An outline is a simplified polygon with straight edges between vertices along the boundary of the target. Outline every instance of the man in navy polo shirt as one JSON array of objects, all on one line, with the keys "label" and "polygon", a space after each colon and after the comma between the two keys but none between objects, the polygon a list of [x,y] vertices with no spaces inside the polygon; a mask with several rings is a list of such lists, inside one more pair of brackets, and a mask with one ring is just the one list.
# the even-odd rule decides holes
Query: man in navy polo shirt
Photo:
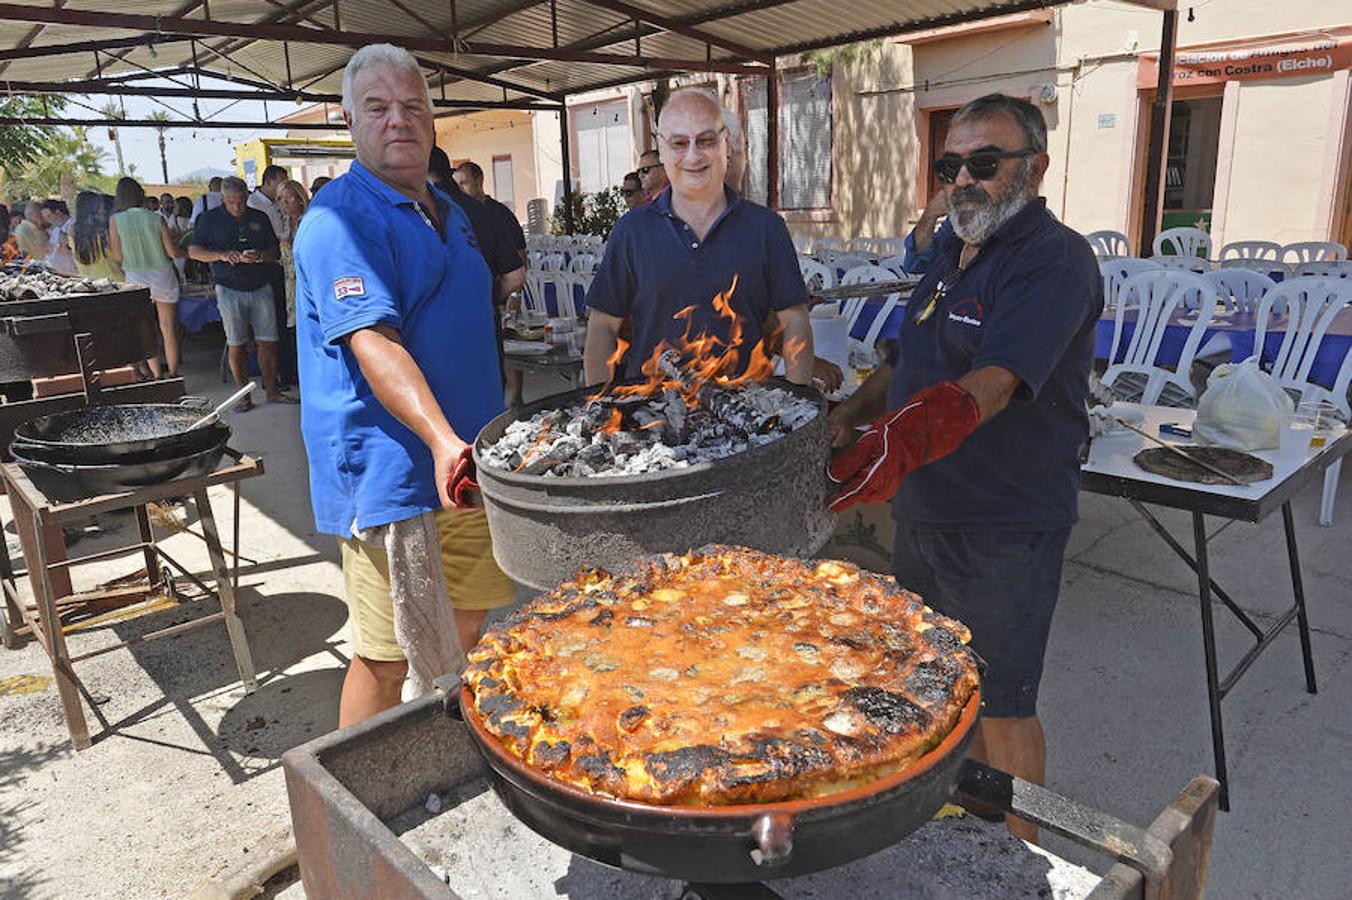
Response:
[{"label": "man in navy polo shirt", "polygon": [[[1048,164],[1045,123],[1039,110],[1025,101],[994,93],[971,102],[955,113],[936,169],[944,183],[953,238],[937,237],[928,273],[912,295],[892,357],[831,417],[836,446],[848,444],[856,424],[877,420],[860,439],[833,459],[829,474],[840,485],[832,509],[892,498],[897,527],[893,564],[898,583],[921,594],[930,606],[969,625],[974,648],[989,664],[982,688],[986,707],[972,755],[1038,784],[1045,778],[1045,739],[1036,712],[1037,690],[1069,532],[1077,517],[1078,452],[1088,433],[1085,398],[1103,292],[1095,257],[1083,237],[1056,221],[1036,194]],[[1010,830],[1036,840],[1036,827],[1010,817]]]},{"label": "man in navy polo shirt", "polygon": [[[339,537],[354,650],[340,701],[340,725],[348,725],[398,703],[406,672],[409,631],[395,622],[436,622],[454,605],[454,626],[462,649],[472,646],[489,609],[512,602],[515,589],[494,562],[485,514],[465,488],[469,446],[480,429],[503,410],[490,294],[491,278],[463,212],[427,181],[433,126],[431,103],[419,65],[406,51],[383,43],[362,48],[350,59],[343,76],[344,116],[352,133],[357,158],[349,172],[326,185],[304,216],[295,241],[299,359],[303,385],[302,422],[317,530]],[[395,553],[420,534],[429,545],[410,555],[440,561],[448,597],[427,596],[442,592],[434,573],[404,571]],[[394,595],[420,602],[396,610]],[[433,641],[451,637],[432,628]]]},{"label": "man in navy polo shirt", "polygon": [[[587,383],[602,383],[610,377],[609,365],[624,317],[632,317],[634,339],[625,376],[634,378],[661,342],[679,347],[683,337],[713,336],[729,342],[734,324],[713,306],[715,296],[737,284],[729,299],[740,325],[739,366],[744,369],[768,322],[781,325],[787,379],[804,384],[811,378],[813,355],[807,296],[792,241],[783,220],[771,210],[741,198],[723,183],[730,151],[721,109],[710,97],[694,90],[673,94],[659,116],[658,140],[670,187],[649,204],[630,211],[614,226],[600,267],[587,293],[589,315],[584,365]],[[689,316],[676,316],[689,307]]]}]

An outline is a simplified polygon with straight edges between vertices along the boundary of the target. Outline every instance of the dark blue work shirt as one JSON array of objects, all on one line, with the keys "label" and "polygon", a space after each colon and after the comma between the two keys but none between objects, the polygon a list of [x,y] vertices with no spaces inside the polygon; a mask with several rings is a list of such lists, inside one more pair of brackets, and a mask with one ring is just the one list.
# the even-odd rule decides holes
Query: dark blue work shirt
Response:
[{"label": "dark blue work shirt", "polygon": [[973,432],[954,453],[909,474],[893,501],[894,518],[913,527],[937,530],[1050,530],[1076,522],[1079,481],[1078,453],[1089,432],[1085,402],[1096,328],[1103,304],[1101,276],[1093,253],[1083,236],[1057,221],[1038,197],[998,229],[986,242],[960,279],[922,324],[914,321],[941,279],[956,269],[963,242],[955,236],[938,239],[926,277],[912,294],[890,362],[894,367],[887,405],[896,409],[919,389],[994,364],[1015,373],[1021,382],[1007,407]]},{"label": "dark blue work shirt", "polygon": [[763,324],[771,309],[781,310],[806,303],[807,295],[792,240],[782,219],[770,209],[740,198],[735,191],[725,188],[728,206],[702,240],[672,210],[670,189],[665,190],[652,202],[628,211],[613,228],[602,263],[587,293],[587,306],[617,317],[632,316],[634,338],[626,377],[638,377],[642,365],[662,340],[678,346],[686,332],[687,320],[674,314],[691,306],[690,338],[708,334],[728,341],[733,323],[714,309],[713,298],[737,282],[730,302],[741,326],[740,369],[749,361],[750,349],[762,338]]},{"label": "dark blue work shirt", "polygon": [[[247,206],[242,217],[236,218],[222,205],[209,210],[198,217],[193,229],[192,244],[217,252],[278,249],[279,242],[268,216],[260,210]],[[211,262],[210,267],[213,283],[240,291],[257,290],[270,283],[276,263],[243,263]]]}]

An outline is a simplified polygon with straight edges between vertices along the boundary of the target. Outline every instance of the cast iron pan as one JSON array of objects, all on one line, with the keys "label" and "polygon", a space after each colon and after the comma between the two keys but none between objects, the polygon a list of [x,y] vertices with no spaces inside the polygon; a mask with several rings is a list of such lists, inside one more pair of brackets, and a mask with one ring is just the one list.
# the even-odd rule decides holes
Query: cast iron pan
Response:
[{"label": "cast iron pan", "polygon": [[953,794],[967,747],[974,735],[981,704],[980,686],[973,692],[953,729],[943,741],[906,769],[858,787],[816,799],[714,807],[652,805],[595,795],[552,779],[511,754],[481,725],[468,687],[461,686],[459,711],[488,769],[488,780],[500,799],[516,817],[545,838],[573,852],[612,866],[649,874],[700,882],[743,883],[808,874],[862,858],[898,841],[927,822]]},{"label": "cast iron pan", "polygon": [[216,445],[189,455],[134,464],[98,465],[63,465],[44,462],[14,453],[15,460],[36,486],[50,499],[62,502],[69,502],[100,495],[126,492],[139,487],[158,484],[182,477],[208,474],[215,469],[225,451],[224,440]]},{"label": "cast iron pan", "polygon": [[22,424],[15,429],[15,438],[19,443],[97,449],[110,456],[157,452],[169,456],[182,456],[192,452],[191,448],[201,437],[187,429],[209,411],[209,407],[163,404],[126,404],[88,407],[36,418]]},{"label": "cast iron pan", "polygon": [[227,442],[231,434],[229,426],[220,422],[158,441],[152,449],[133,452],[119,452],[120,445],[64,443],[38,443],[16,437],[10,447],[11,455],[56,465],[92,466],[107,465],[136,465],[192,455]]}]

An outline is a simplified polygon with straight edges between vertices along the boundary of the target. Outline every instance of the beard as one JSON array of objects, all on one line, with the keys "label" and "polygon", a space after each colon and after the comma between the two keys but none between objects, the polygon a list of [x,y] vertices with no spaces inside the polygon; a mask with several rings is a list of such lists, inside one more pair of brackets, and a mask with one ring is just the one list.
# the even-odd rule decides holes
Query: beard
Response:
[{"label": "beard", "polygon": [[1004,193],[994,200],[979,184],[955,188],[949,196],[949,219],[954,231],[966,244],[981,245],[1001,226],[1021,210],[1032,198],[1033,192],[1029,189],[1033,158],[1027,158],[1020,161],[1013,179]]}]

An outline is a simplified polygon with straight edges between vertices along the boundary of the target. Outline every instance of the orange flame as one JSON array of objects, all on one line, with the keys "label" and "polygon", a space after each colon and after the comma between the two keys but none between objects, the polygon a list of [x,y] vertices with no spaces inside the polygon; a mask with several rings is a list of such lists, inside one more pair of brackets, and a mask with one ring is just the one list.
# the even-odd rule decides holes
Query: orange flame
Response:
[{"label": "orange flame", "polygon": [[588,398],[589,403],[594,402],[604,396],[611,385],[614,381],[617,368],[631,344],[622,338],[617,338],[616,348],[607,361],[607,367],[609,374],[607,380],[597,393]]},{"label": "orange flame", "polygon": [[[617,398],[654,396],[665,389],[679,391],[689,409],[699,406],[700,392],[706,384],[734,387],[765,379],[773,372],[773,362],[763,339],[749,349],[746,368],[739,374],[744,351],[742,347],[743,325],[731,302],[739,280],[735,274],[729,287],[713,296],[712,306],[717,315],[728,322],[728,335],[726,339],[707,333],[692,336],[696,305],[687,306],[673,314],[673,319],[685,320],[684,333],[675,343],[661,342],[641,367],[644,382],[611,388],[611,382],[589,400],[593,402],[608,394]],[[664,354],[674,349],[681,360],[682,379],[676,379],[662,369],[660,363]],[[610,361],[613,382],[614,368],[627,345],[620,341],[620,347]],[[794,352],[802,352],[804,342],[796,341]]]},{"label": "orange flame", "polygon": [[614,434],[621,430],[622,424],[622,414],[618,408],[612,408],[610,415],[607,421],[599,430],[600,433],[607,434]]}]

